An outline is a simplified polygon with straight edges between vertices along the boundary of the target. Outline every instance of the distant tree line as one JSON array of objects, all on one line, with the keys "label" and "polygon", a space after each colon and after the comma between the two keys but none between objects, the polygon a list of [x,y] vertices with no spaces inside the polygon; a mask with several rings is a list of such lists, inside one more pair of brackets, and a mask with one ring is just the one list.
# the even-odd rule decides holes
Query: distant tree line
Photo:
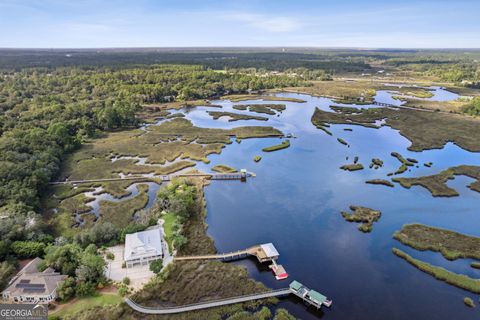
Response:
[{"label": "distant tree line", "polygon": [[371,67],[365,62],[365,57],[357,54],[357,52],[345,52],[341,54],[329,51],[290,50],[286,52],[271,49],[267,50],[230,49],[210,51],[206,50],[184,49],[172,50],[150,49],[124,50],[120,49],[98,50],[19,50],[5,49],[0,51],[0,69],[20,71],[22,68],[39,67],[55,68],[60,67],[82,67],[86,68],[99,67],[123,68],[141,65],[170,64],[197,65],[216,70],[247,68],[253,68],[280,71],[295,68],[304,68],[336,72],[358,72]]}]

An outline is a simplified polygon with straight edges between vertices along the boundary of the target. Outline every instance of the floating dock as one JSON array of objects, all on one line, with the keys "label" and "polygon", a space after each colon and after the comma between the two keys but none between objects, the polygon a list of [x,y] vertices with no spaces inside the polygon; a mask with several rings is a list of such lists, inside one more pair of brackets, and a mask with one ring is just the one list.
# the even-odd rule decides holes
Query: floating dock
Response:
[{"label": "floating dock", "polygon": [[282,265],[277,264],[274,259],[272,262],[272,263],[273,264],[268,267],[271,268],[273,273],[275,274],[275,278],[278,280],[282,280],[287,279],[289,275],[288,274]]}]

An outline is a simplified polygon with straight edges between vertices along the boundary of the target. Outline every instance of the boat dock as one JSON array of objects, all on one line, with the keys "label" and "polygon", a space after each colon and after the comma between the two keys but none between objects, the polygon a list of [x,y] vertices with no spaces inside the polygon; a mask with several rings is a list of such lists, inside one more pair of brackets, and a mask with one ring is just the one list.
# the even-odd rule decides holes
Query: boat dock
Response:
[{"label": "boat dock", "polygon": [[310,289],[297,281],[293,281],[289,286],[292,293],[311,305],[315,306],[318,309],[324,305],[329,308],[333,302],[327,298],[327,297],[314,290]]},{"label": "boat dock", "polygon": [[282,280],[288,278],[288,274],[285,270],[282,265],[277,264],[276,261],[279,257],[280,254],[272,243],[266,243],[268,244],[257,245],[246,249],[232,252],[209,255],[188,256],[180,257],[175,257],[174,260],[211,260],[232,261],[245,258],[249,256],[255,256],[260,263],[271,263],[270,268],[275,275],[277,280]]},{"label": "boat dock", "polygon": [[272,260],[272,265],[269,266],[270,270],[271,268],[273,273],[274,273],[277,280],[283,280],[287,278],[288,278],[288,274],[282,265],[277,264],[275,260]]}]

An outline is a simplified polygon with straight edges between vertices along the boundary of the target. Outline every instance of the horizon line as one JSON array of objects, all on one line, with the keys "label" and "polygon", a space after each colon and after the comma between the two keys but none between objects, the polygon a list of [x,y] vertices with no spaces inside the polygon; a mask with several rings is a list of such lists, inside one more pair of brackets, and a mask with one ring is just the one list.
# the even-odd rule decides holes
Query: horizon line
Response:
[{"label": "horizon line", "polygon": [[340,49],[345,49],[362,51],[375,50],[480,50],[480,47],[372,47],[364,46],[366,47],[343,46],[132,46],[128,47],[118,46],[114,46],[110,47],[0,47],[0,50],[79,50],[123,50],[128,49],[132,50],[139,49],[211,49],[329,49],[333,50]]}]

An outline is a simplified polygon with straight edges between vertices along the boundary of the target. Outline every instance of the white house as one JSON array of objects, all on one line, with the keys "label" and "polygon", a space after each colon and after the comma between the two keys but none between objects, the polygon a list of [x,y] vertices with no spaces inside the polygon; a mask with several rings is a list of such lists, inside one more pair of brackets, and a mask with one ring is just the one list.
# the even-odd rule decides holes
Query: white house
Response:
[{"label": "white house", "polygon": [[125,242],[124,259],[127,268],[143,265],[147,265],[151,262],[163,258],[162,239],[161,230],[158,228],[153,229],[126,235]]},{"label": "white house", "polygon": [[26,303],[47,303],[56,299],[57,295],[57,287],[65,280],[66,276],[54,271],[52,268],[48,268],[41,272],[38,271],[38,266],[43,260],[39,258],[36,258],[31,261],[10,281],[9,285],[2,293],[2,299],[9,302]]}]

